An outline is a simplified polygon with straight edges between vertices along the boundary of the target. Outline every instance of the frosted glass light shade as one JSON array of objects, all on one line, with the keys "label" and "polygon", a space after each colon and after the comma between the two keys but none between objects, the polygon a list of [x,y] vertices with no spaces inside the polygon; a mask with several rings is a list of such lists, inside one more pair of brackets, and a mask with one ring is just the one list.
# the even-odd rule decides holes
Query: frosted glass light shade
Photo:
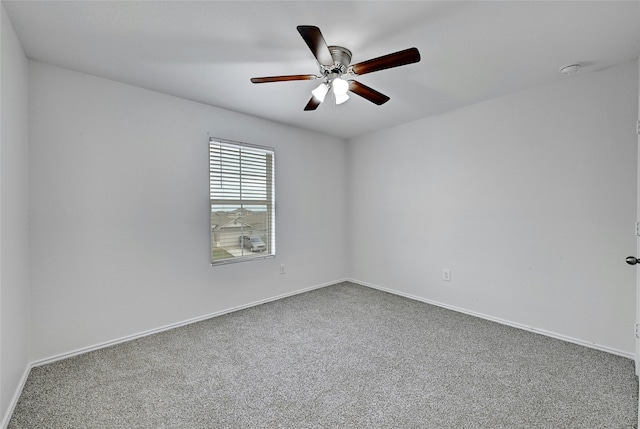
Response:
[{"label": "frosted glass light shade", "polygon": [[325,83],[321,83],[317,88],[312,91],[313,96],[318,100],[321,102],[323,102],[328,91],[329,91],[329,87],[330,86]]},{"label": "frosted glass light shade", "polygon": [[341,104],[347,101],[350,97],[346,93],[344,94],[335,94],[336,104]]},{"label": "frosted glass light shade", "polygon": [[334,94],[337,96],[346,95],[349,86],[348,82],[340,78],[335,78],[332,83]]}]

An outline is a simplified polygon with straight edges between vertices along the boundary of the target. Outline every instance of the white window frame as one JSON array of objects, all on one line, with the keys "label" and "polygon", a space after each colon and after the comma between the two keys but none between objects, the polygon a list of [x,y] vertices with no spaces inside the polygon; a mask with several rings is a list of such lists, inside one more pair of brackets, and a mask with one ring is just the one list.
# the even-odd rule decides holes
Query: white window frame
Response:
[{"label": "white window frame", "polygon": [[[274,257],[276,251],[275,228],[275,152],[273,148],[211,137],[209,142],[210,198],[210,218],[211,266]],[[259,240],[257,249],[250,242],[255,240],[243,240],[244,236],[261,238],[266,248],[263,252]]]}]

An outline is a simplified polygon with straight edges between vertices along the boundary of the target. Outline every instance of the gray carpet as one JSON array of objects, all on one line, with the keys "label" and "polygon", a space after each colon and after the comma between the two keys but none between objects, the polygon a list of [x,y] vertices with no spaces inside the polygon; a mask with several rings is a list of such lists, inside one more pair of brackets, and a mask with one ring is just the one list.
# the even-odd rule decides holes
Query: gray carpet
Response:
[{"label": "gray carpet", "polygon": [[455,428],[631,428],[637,418],[638,386],[631,360],[490,322],[353,284],[342,283],[32,369],[8,428],[39,428]]}]

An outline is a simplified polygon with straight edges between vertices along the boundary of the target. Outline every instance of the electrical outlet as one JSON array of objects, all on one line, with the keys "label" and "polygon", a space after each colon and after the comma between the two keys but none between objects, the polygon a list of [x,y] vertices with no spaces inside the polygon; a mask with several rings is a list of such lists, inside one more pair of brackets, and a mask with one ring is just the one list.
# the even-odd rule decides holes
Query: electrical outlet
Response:
[{"label": "electrical outlet", "polygon": [[442,277],[443,281],[451,281],[451,270],[446,268],[442,270]]},{"label": "electrical outlet", "polygon": [[285,274],[286,270],[285,272],[285,264],[280,264],[280,274]]}]

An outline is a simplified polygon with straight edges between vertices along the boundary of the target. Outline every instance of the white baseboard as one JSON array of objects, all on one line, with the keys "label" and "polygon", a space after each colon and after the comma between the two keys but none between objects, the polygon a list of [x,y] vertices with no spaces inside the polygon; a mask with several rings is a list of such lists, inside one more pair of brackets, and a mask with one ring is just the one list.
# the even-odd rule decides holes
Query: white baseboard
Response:
[{"label": "white baseboard", "polygon": [[25,370],[22,376],[19,384],[12,398],[6,413],[0,425],[0,428],[6,429],[12,416],[19,399],[24,388],[29,374],[32,367],[32,365],[28,365]]},{"label": "white baseboard", "polygon": [[462,308],[405,293],[373,284],[353,279],[347,279],[351,282],[363,286],[368,287],[429,304],[469,315],[498,323],[504,325],[528,331],[590,348],[631,359],[635,360],[635,354],[586,341],[550,331],[525,325],[515,322],[491,316]]},{"label": "white baseboard", "polygon": [[292,296],[300,294],[332,285],[347,281],[347,279],[341,279],[309,287],[291,292],[245,304],[197,317],[134,334],[71,351],[35,361],[31,363],[31,368],[48,364],[82,354],[144,337],[172,329],[188,325],[230,313]]}]

